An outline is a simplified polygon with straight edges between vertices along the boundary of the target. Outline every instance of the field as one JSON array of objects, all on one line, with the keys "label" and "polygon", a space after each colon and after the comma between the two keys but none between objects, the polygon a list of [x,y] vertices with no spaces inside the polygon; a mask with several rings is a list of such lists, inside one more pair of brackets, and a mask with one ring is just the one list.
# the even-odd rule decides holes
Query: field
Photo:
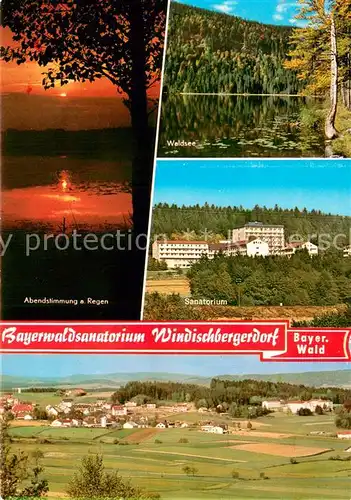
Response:
[{"label": "field", "polygon": [[[248,307],[228,306],[218,306],[198,306],[197,307],[203,311],[207,320],[216,320],[220,321],[231,320],[239,320],[248,319],[252,320],[273,319],[285,319],[303,321],[309,321],[317,317],[344,309],[344,305],[336,306],[252,306]],[[155,279],[148,277],[146,284],[146,292],[151,293],[157,292],[164,295],[174,294],[178,294],[183,298],[191,296],[189,283],[186,277],[174,277]],[[147,318],[150,319],[158,319],[156,318]]]},{"label": "field", "polygon": [[[160,492],[162,500],[208,500],[251,499],[290,500],[349,499],[350,461],[341,460],[351,455],[346,450],[350,444],[337,438],[311,434],[317,432],[336,433],[332,415],[304,417],[276,414],[253,421],[253,430],[247,430],[245,421],[241,420],[241,430],[236,429],[229,435],[208,434],[195,428],[175,429],[145,429],[127,430],[74,428],[70,429],[55,429],[47,426],[35,427],[31,425],[12,428],[11,433],[14,439],[13,446],[29,453],[40,447],[44,454],[43,463],[50,488],[49,498],[54,499],[64,496],[67,483],[77,468],[82,457],[90,453],[103,453],[106,468],[119,470],[120,474],[149,491]],[[191,423],[205,421],[213,417],[194,413],[178,417]],[[185,474],[182,468],[187,465],[196,468],[194,476]],[[218,422],[225,421],[233,428],[234,421],[225,416],[218,416]],[[338,455],[340,460],[329,460]]]},{"label": "field", "polygon": [[150,293],[157,292],[163,294],[168,294],[177,293],[183,296],[190,296],[190,289],[188,279],[180,277],[179,278],[173,277],[166,279],[168,278],[154,280],[149,278],[146,283],[146,291]]}]

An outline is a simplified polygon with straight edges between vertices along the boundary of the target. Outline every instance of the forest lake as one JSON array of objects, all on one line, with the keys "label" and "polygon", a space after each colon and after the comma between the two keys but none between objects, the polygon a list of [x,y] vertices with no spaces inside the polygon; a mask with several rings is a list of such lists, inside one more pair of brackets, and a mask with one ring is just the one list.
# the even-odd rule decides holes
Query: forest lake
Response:
[{"label": "forest lake", "polygon": [[275,95],[194,94],[179,94],[177,95],[166,95],[163,100],[159,149],[158,154],[163,157],[319,157],[325,157],[325,144],[323,134],[318,130],[304,127],[302,118],[320,99],[281,94]]}]

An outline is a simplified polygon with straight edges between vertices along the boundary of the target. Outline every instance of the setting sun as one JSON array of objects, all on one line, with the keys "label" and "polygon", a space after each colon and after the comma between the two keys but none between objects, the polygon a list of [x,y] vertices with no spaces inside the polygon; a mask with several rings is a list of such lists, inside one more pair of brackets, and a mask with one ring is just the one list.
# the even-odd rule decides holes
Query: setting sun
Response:
[{"label": "setting sun", "polygon": [[61,93],[60,92],[59,97],[67,97],[67,93]]}]

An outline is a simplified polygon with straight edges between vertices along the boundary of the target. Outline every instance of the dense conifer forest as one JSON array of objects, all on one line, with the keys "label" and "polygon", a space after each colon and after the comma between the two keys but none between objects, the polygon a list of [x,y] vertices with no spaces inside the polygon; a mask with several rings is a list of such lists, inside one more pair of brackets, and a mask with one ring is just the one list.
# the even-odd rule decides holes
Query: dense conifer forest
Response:
[{"label": "dense conifer forest", "polygon": [[278,306],[282,304],[286,306],[326,306],[344,303],[351,299],[351,259],[330,252],[311,258],[306,251],[299,251],[289,259],[282,257],[253,258],[249,257],[229,257],[220,256],[212,260],[204,259],[193,265],[188,272],[192,296],[210,299],[226,300],[229,304],[247,306]]},{"label": "dense conifer forest", "polygon": [[234,93],[275,94],[280,93],[295,94],[303,88],[303,83],[297,79],[296,73],[283,67],[289,50],[289,39],[292,33],[292,27],[267,25],[220,13],[213,12],[172,2],[169,24],[169,31],[165,73],[165,84],[170,91],[181,92],[214,93]]},{"label": "dense conifer forest", "polygon": [[229,231],[244,224],[257,221],[270,224],[284,224],[286,238],[296,234],[313,241],[323,233],[332,239],[337,235],[345,235],[338,242],[348,244],[351,218],[346,216],[327,214],[317,210],[309,210],[297,207],[290,209],[282,208],[277,205],[272,208],[257,205],[251,209],[233,205],[226,207],[216,206],[212,204],[185,206],[170,205],[166,203],[160,203],[154,206],[153,212],[152,231],[153,235],[166,235],[166,237],[175,239],[181,237],[185,239],[206,239],[210,241],[227,238]]}]

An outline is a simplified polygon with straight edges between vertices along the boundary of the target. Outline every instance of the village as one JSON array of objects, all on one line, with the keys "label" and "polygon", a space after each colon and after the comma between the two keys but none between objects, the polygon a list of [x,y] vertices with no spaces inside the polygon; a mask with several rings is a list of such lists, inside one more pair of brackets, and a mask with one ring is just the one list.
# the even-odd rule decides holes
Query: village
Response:
[{"label": "village", "polygon": [[[35,420],[46,421],[52,428],[108,428],[117,430],[126,429],[145,429],[149,428],[162,429],[185,429],[189,428],[208,433],[220,434],[247,433],[253,428],[254,419],[231,421],[229,415],[221,405],[211,409],[204,407],[196,408],[195,403],[176,403],[168,405],[152,403],[140,404],[135,401],[128,401],[123,404],[115,404],[109,398],[97,396],[94,401],[83,401],[87,393],[84,389],[78,388],[59,391],[62,396],[61,400],[56,404],[39,405],[35,402],[28,402],[18,396],[22,395],[20,387],[15,393],[3,394],[0,398],[0,420],[7,412],[12,420],[27,422],[29,426]],[[270,400],[262,401],[261,406],[267,414],[281,412],[286,414],[303,416],[315,414],[331,413],[334,409],[332,400],[316,399],[305,401],[294,401]],[[341,431],[335,436],[341,439],[351,439],[351,431]],[[198,413],[198,421],[186,419],[184,415]],[[216,416],[228,417],[226,423],[218,423]]]}]

